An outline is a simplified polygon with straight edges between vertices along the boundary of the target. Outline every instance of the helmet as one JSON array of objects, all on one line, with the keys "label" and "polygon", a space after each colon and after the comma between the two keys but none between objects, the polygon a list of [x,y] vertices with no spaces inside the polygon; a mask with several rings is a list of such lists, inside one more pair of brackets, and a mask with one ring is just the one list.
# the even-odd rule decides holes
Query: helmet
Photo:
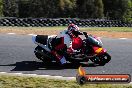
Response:
[{"label": "helmet", "polygon": [[78,26],[74,24],[71,24],[69,25],[67,31],[68,29],[68,34],[72,37],[78,37],[79,34],[80,36],[81,32],[79,31],[79,27]]}]

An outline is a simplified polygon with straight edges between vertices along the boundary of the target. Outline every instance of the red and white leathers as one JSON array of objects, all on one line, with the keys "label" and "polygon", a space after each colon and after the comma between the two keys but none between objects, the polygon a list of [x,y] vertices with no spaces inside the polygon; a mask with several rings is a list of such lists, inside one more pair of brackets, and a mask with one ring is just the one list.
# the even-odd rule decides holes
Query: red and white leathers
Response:
[{"label": "red and white leathers", "polygon": [[77,50],[74,50],[81,47],[82,45],[82,41],[80,37],[72,37],[69,35],[67,30],[65,30],[61,32],[57,35],[56,39],[57,38],[61,39],[60,45],[59,43],[56,47],[55,45],[55,49],[54,51],[53,49],[52,54],[54,54],[61,63],[61,64],[65,64],[66,62],[66,58],[63,56],[58,54],[55,50],[57,50],[64,49],[62,48],[67,47],[67,52],[70,53],[77,52]]}]

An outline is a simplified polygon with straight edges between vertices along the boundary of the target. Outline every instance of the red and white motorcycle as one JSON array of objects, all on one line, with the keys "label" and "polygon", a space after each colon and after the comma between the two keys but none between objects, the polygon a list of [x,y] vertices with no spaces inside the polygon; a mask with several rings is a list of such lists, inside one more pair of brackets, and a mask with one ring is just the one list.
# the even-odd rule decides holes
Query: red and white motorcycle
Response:
[{"label": "red and white motorcycle", "polygon": [[[82,43],[82,48],[77,50],[78,52],[70,54],[65,50],[61,50],[60,52],[64,53],[64,55],[66,58],[66,60],[72,63],[88,62],[90,60],[95,64],[101,65],[105,65],[107,63],[111,60],[111,56],[108,54],[107,50],[102,47],[102,45],[103,45],[101,40],[100,39],[100,38],[90,35],[87,35],[86,31],[85,33],[84,31],[80,38],[82,39],[83,45]],[[51,42],[55,37],[56,39],[56,35],[49,36],[47,35],[35,35],[37,36],[33,36],[32,39],[33,42],[38,45],[35,49],[34,52],[37,58],[43,61],[44,62],[51,63],[49,62],[56,61],[55,57],[51,54],[51,50],[52,46],[51,47]]]}]

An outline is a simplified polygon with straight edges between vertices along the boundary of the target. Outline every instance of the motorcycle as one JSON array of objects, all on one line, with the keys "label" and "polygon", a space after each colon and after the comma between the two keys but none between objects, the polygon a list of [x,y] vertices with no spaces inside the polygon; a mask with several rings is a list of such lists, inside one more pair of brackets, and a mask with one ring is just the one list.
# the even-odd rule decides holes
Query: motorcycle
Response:
[{"label": "motorcycle", "polygon": [[[66,58],[66,60],[72,63],[88,62],[90,60],[95,64],[97,64],[103,66],[111,60],[111,56],[108,54],[107,50],[102,47],[103,44],[100,38],[98,37],[92,36],[94,35],[89,35],[85,32],[83,32],[80,38],[82,39],[83,44],[83,48],[77,50],[78,52],[70,54],[72,53],[69,54],[68,51],[64,50],[60,50],[60,52],[63,52],[63,54]],[[52,63],[50,62],[56,61],[55,56],[54,57],[51,53],[51,49],[52,49],[51,43],[56,37],[56,35],[50,35],[52,36],[44,35],[36,35],[32,37],[32,40],[35,44],[39,45],[35,48],[34,52],[36,57],[46,63],[46,62],[48,63]]]}]

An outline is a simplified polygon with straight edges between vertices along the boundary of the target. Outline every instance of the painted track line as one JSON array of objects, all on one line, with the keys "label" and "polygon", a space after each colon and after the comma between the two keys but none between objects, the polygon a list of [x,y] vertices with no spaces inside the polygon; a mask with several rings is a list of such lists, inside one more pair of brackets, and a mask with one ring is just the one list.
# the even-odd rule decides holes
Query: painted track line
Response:
[{"label": "painted track line", "polygon": [[129,38],[118,38],[124,40]]},{"label": "painted track line", "polygon": [[37,34],[26,34],[32,36]]},{"label": "painted track line", "polygon": [[13,35],[17,33],[15,33],[8,33],[6,34]]},{"label": "painted track line", "polygon": [[40,77],[49,79],[53,79],[66,80],[75,80],[77,78],[73,77],[68,77],[58,76],[44,75],[30,74],[16,73],[10,73],[4,72],[0,72],[0,75],[5,75],[14,76],[18,76],[31,77]]}]

